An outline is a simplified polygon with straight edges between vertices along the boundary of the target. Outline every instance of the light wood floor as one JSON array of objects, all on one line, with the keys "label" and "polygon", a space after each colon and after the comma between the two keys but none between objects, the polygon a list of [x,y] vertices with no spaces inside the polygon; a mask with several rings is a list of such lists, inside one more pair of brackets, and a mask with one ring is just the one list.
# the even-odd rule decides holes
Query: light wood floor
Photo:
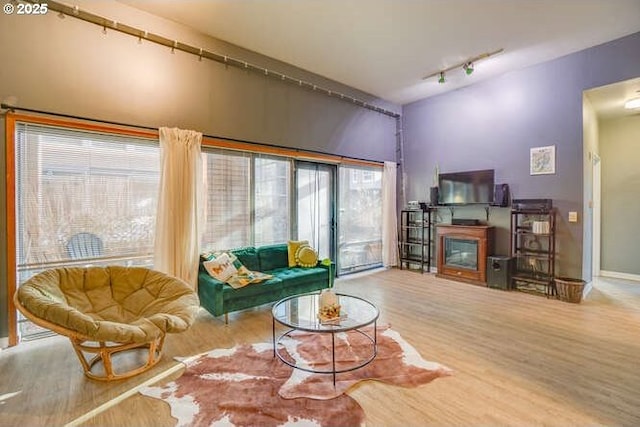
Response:
[{"label": "light wood floor", "polygon": [[[365,410],[368,426],[456,425],[635,426],[640,425],[640,284],[611,280],[599,280],[588,298],[579,305],[516,292],[507,292],[439,279],[432,275],[398,270],[390,270],[370,275],[337,280],[337,291],[366,297],[380,307],[382,322],[388,322],[427,359],[439,362],[455,370],[453,375],[415,389],[405,389],[372,382],[364,383],[349,392]],[[193,355],[210,349],[271,340],[270,307],[264,306],[230,315],[229,326],[203,311],[192,329],[184,334],[168,336],[163,361],[150,372],[127,381],[105,384],[85,379],[69,344],[63,338],[51,338],[0,352],[0,396],[19,390],[22,394],[0,401],[0,425],[45,426],[66,424],[174,365],[173,357]],[[85,426],[174,426],[165,403],[135,394],[85,422]]]}]

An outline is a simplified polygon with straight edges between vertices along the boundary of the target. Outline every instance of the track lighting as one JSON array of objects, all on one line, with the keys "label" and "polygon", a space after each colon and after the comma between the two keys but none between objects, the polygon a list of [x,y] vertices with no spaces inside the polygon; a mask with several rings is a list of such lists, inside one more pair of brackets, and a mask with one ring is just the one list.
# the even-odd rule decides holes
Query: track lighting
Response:
[{"label": "track lighting", "polygon": [[625,106],[624,104],[625,109],[636,109],[640,108],[640,97],[636,98],[634,98],[627,101],[626,100]]},{"label": "track lighting", "polygon": [[469,58],[462,62],[455,64],[443,69],[434,72],[423,77],[424,80],[428,79],[432,77],[438,76],[438,83],[445,83],[445,73],[451,71],[462,68],[467,75],[471,75],[475,70],[474,63],[483,60],[492,56],[497,55],[503,52],[505,50],[502,48],[497,50],[489,52],[483,53],[479,55]]}]

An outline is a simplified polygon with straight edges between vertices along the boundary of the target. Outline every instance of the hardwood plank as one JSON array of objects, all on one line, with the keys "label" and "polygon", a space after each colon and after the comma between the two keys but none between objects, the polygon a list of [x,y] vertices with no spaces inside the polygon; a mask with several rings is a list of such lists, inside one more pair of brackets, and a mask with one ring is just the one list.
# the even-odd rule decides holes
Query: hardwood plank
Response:
[{"label": "hardwood plank", "polygon": [[[342,278],[336,281],[336,291],[361,296],[377,304],[381,312],[380,323],[389,323],[427,359],[442,363],[454,370],[454,375],[411,390],[373,382],[363,383],[348,392],[364,407],[368,426],[423,425],[640,425],[640,372],[637,368],[640,354],[640,285],[619,281],[599,281],[587,300],[578,305],[518,292],[507,292],[436,278],[432,275],[394,269],[369,275]],[[239,343],[252,343],[271,340],[270,305],[231,314],[229,326],[202,311],[194,327],[186,333],[168,337],[163,359],[159,365],[144,375],[113,384],[104,384],[85,379],[68,343],[60,338],[52,338],[0,352],[1,394],[22,390],[22,394],[7,400],[0,408],[0,425],[60,425],[70,422],[132,387],[174,365],[173,357],[194,355],[213,348],[227,348]],[[87,426],[174,426],[167,404],[137,394],[83,423]]]}]

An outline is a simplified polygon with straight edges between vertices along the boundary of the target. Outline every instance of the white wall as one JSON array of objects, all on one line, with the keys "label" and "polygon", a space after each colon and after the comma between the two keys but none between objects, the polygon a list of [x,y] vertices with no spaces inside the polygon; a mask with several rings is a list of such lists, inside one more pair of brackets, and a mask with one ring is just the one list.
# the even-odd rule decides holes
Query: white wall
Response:
[{"label": "white wall", "polygon": [[602,167],[602,246],[601,267],[602,271],[636,275],[640,275],[640,229],[637,222],[640,217],[640,114],[599,121],[599,136]]}]

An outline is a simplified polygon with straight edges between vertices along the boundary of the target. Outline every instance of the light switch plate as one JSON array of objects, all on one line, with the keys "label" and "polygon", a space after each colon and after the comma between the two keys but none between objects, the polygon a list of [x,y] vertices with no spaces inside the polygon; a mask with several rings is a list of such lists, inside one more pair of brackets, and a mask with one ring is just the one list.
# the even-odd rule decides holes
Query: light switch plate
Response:
[{"label": "light switch plate", "polygon": [[568,215],[568,221],[573,223],[578,222],[578,213],[575,211],[570,211]]}]

